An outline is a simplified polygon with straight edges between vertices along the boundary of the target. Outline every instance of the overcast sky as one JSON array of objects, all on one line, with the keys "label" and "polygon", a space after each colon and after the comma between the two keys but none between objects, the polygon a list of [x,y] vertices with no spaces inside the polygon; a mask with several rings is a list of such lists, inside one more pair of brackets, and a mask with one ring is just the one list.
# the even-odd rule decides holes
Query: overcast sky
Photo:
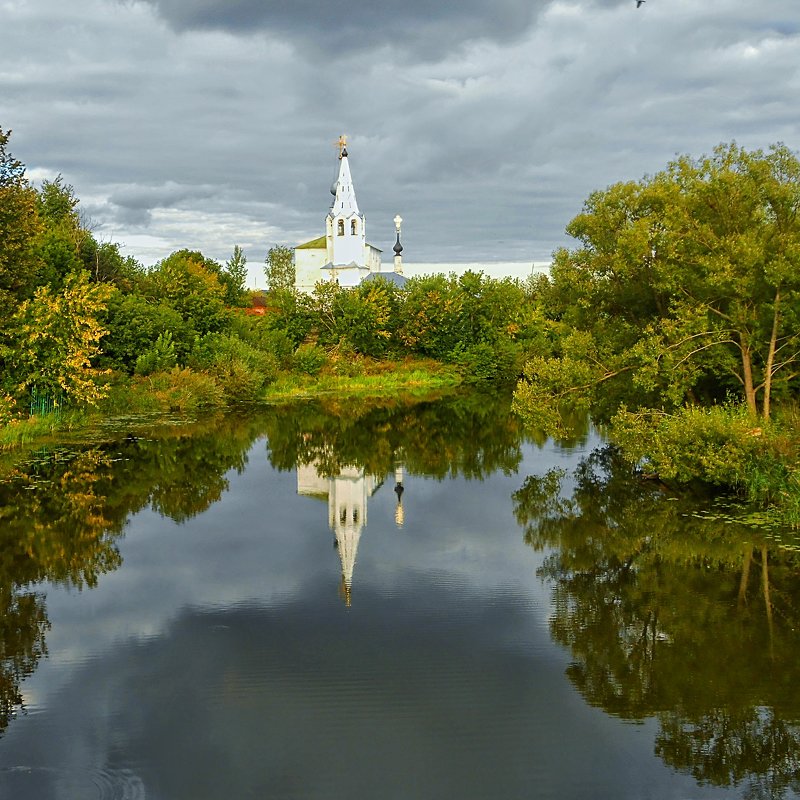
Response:
[{"label": "overcast sky", "polygon": [[407,262],[542,261],[567,240],[563,230],[592,190],[659,170],[676,154],[700,155],[731,139],[749,148],[765,148],[778,141],[800,149],[800,0],[648,0],[637,10],[635,0],[469,0],[441,4],[427,0],[225,0],[0,0],[0,128],[13,130],[10,151],[25,163],[34,182],[60,174],[74,189],[99,238],[116,241],[146,265],[184,246],[224,261],[239,243],[256,271],[272,244],[295,244],[323,233],[336,163],[335,139],[348,134],[351,170],[369,241],[391,255],[394,214],[401,213]]}]

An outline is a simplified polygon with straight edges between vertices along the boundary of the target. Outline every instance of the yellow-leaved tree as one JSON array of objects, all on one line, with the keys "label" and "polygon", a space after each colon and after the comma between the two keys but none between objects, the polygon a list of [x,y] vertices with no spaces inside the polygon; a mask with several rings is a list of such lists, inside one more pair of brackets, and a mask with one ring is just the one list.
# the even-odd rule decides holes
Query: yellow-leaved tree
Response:
[{"label": "yellow-leaved tree", "polygon": [[91,359],[99,351],[98,342],[106,332],[99,320],[111,292],[109,285],[90,282],[88,272],[67,274],[61,290],[45,285],[36,290],[33,298],[21,303],[10,319],[10,324],[2,345],[4,360],[9,369],[4,388],[20,399],[32,390],[53,395],[63,394],[65,399],[76,404],[96,404],[108,390],[97,382],[104,371],[92,368]]}]

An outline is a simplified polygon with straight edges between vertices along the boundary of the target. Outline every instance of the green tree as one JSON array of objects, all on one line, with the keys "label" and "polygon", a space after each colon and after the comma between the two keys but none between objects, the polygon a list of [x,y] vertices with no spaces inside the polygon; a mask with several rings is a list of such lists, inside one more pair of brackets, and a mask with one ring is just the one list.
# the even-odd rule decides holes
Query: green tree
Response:
[{"label": "green tree", "polygon": [[530,359],[516,394],[516,410],[531,419],[553,419],[553,408],[560,402],[588,407],[600,419],[608,419],[623,402],[630,408],[675,408],[687,402],[715,402],[736,390],[751,412],[769,419],[773,395],[788,396],[800,359],[800,161],[785,147],[777,144],[768,152],[748,152],[733,144],[719,146],[711,157],[677,159],[662,172],[641,181],[618,184],[589,196],[582,213],[566,228],[582,244],[577,249],[557,251],[549,284],[539,293],[554,332],[553,352]]},{"label": "green tree", "polygon": [[411,280],[402,296],[397,335],[400,341],[412,351],[441,360],[453,362],[460,367],[466,381],[471,383],[515,379],[520,375],[525,350],[528,342],[541,335],[545,324],[520,283],[511,279],[493,280],[480,273],[469,271],[459,277],[436,275]]},{"label": "green tree", "polygon": [[91,284],[85,271],[68,275],[62,289],[56,291],[45,285],[37,289],[32,299],[24,301],[12,317],[0,349],[0,356],[6,363],[9,369],[4,381],[6,389],[19,398],[33,388],[50,393],[64,392],[68,399],[79,404],[94,404],[105,395],[106,389],[98,383],[99,371],[91,366],[91,360],[99,351],[98,343],[105,332],[99,321],[110,293],[110,288],[102,284]]},{"label": "green tree", "polygon": [[82,224],[77,208],[79,201],[75,195],[73,187],[63,181],[62,176],[58,175],[54,181],[44,181],[38,193],[37,202],[40,217],[45,226],[40,236],[38,245],[42,268],[41,283],[55,287],[61,285],[68,274],[81,271],[85,266],[81,251],[91,237]]},{"label": "green tree", "polygon": [[264,321],[270,330],[282,332],[295,348],[303,342],[311,331],[314,325],[314,312],[312,308],[312,301],[305,295],[292,288],[276,290],[270,293],[270,310]]},{"label": "green tree", "polygon": [[157,264],[149,276],[154,295],[159,300],[166,303],[179,312],[188,326],[201,335],[211,332],[218,332],[228,329],[230,318],[225,306],[225,290],[220,279],[220,265],[196,251],[181,250],[175,252]]},{"label": "green tree", "polygon": [[292,289],[295,284],[295,273],[294,254],[291,248],[284,246],[274,245],[268,252],[265,263],[265,274],[269,290]]},{"label": "green tree", "polygon": [[19,301],[30,296],[38,281],[40,266],[36,245],[43,226],[37,210],[37,194],[25,178],[25,166],[6,150],[12,132],[0,130],[0,323],[4,321],[12,312]]},{"label": "green tree", "polygon": [[125,292],[132,292],[138,286],[145,274],[144,268],[131,256],[123,256],[120,251],[120,245],[112,242],[99,242],[87,232],[80,250],[80,255],[85,269],[95,282],[102,282],[111,284]]},{"label": "green tree", "polygon": [[101,366],[133,373],[138,357],[155,345],[160,336],[169,333],[175,345],[175,351],[179,362],[183,362],[193,343],[193,335],[178,311],[165,303],[156,302],[136,293],[126,293],[115,289],[110,295],[103,323],[107,331],[101,341],[102,354],[96,361]]},{"label": "green tree", "polygon": [[414,278],[408,282],[402,308],[402,318],[398,334],[404,345],[414,352],[444,361],[461,340],[460,320],[463,299],[452,276],[448,278],[441,274]]},{"label": "green tree", "polygon": [[235,245],[232,256],[227,262],[220,275],[225,291],[225,301],[229,306],[242,307],[248,304],[249,296],[246,288],[247,276],[247,260],[242,249],[239,245]]}]

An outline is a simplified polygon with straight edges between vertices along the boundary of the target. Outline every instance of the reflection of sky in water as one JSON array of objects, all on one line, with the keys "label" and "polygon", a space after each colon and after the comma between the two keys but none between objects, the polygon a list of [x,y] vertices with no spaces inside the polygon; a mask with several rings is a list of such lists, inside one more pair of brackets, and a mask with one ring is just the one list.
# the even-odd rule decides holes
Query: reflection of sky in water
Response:
[{"label": "reflection of sky in water", "polygon": [[244,474],[229,473],[231,489],[204,513],[179,525],[148,510],[131,517],[120,545],[125,564],[90,591],[48,590],[50,656],[24,684],[31,712],[12,723],[0,744],[0,789],[37,800],[98,795],[155,798],[333,797],[418,798],[605,797],[720,797],[720,790],[700,790],[691,779],[673,775],[653,754],[653,725],[627,726],[586,705],[563,676],[568,656],[552,644],[547,627],[550,593],[534,574],[543,557],[523,543],[510,498],[527,474],[575,464],[582,454],[526,447],[519,475],[496,474],[484,482],[404,475],[404,527],[397,528],[392,475],[369,499],[368,523],[359,540],[349,610],[339,595],[342,568],[324,502],[297,494],[297,474],[270,469],[263,439],[252,448]]}]

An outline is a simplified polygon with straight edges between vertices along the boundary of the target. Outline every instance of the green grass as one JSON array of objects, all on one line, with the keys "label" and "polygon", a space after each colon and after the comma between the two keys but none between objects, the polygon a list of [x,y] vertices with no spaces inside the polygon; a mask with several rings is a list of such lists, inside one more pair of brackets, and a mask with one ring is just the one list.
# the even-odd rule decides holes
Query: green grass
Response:
[{"label": "green grass", "polygon": [[[175,369],[145,377],[117,376],[110,382],[110,393],[96,409],[66,411],[60,418],[53,415],[19,418],[0,428],[0,450],[8,450],[33,444],[66,439],[81,429],[87,430],[111,419],[133,419],[138,416],[173,415],[191,418],[248,404],[229,402],[211,375],[186,369]],[[271,404],[318,397],[377,398],[390,396],[394,397],[423,398],[457,387],[463,380],[455,368],[431,360],[407,358],[399,361],[363,359],[358,360],[356,374],[339,374],[347,366],[352,371],[355,362],[328,365],[317,375],[284,371],[262,391],[256,403]]]},{"label": "green grass", "polygon": [[87,424],[89,418],[86,412],[77,410],[63,412],[60,416],[53,414],[34,416],[24,419],[15,419],[0,428],[0,451],[26,446],[35,442],[41,442],[57,438],[62,434],[82,427]]},{"label": "green grass", "polygon": [[375,361],[363,359],[358,374],[338,374],[335,368],[326,367],[316,376],[293,372],[280,374],[277,380],[267,387],[263,398],[268,402],[282,402],[288,400],[330,395],[353,396],[378,396],[394,394],[401,392],[416,395],[453,388],[461,384],[462,378],[454,368],[431,360],[409,359],[398,361]]}]

